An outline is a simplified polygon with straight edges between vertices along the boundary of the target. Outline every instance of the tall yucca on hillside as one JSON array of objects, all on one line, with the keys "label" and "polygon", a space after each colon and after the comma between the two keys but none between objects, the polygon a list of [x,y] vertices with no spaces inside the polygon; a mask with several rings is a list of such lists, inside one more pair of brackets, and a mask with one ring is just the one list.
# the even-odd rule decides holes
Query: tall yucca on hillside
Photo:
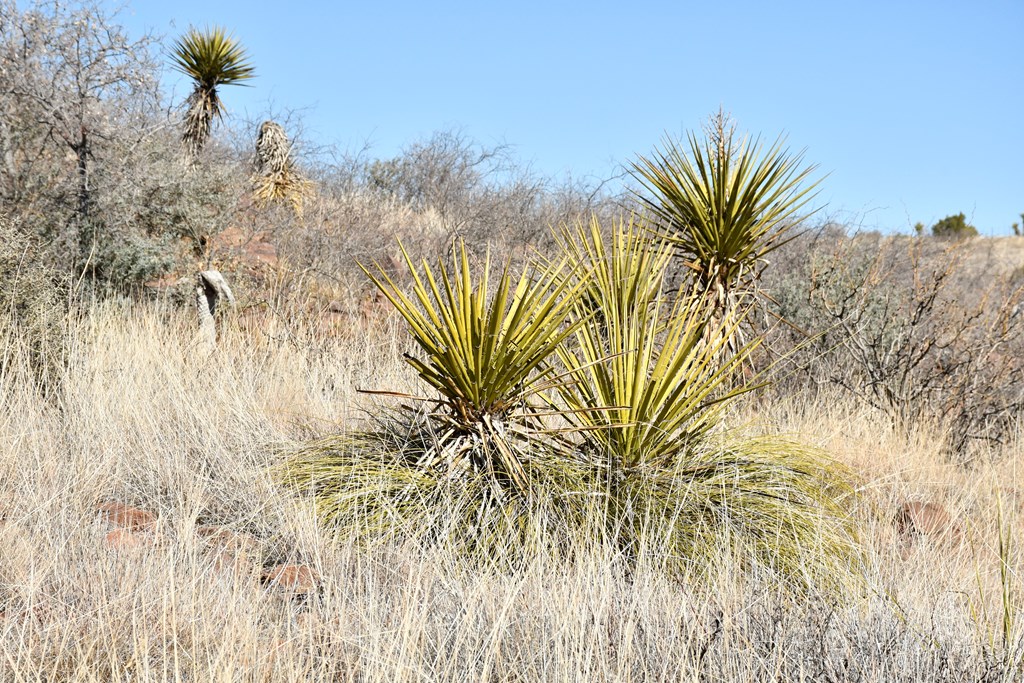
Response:
[{"label": "tall yucca on hillside", "polygon": [[194,88],[189,97],[182,138],[192,156],[196,155],[204,146],[209,137],[214,119],[222,117],[224,108],[217,90],[219,86],[243,84],[254,76],[254,69],[249,62],[244,48],[221,27],[214,27],[201,31],[192,27],[176,42],[172,51],[173,67],[193,80]]},{"label": "tall yucca on hillside", "polygon": [[669,138],[650,157],[640,156],[631,170],[644,189],[636,195],[648,211],[658,237],[673,245],[691,273],[693,288],[717,316],[730,317],[748,305],[747,298],[769,254],[790,239],[819,182],[809,180],[816,167],[802,165],[803,153],[789,154],[781,137],[767,147],[758,139],[736,140],[729,119],[720,112],[701,141],[695,133],[688,133],[686,148]]}]

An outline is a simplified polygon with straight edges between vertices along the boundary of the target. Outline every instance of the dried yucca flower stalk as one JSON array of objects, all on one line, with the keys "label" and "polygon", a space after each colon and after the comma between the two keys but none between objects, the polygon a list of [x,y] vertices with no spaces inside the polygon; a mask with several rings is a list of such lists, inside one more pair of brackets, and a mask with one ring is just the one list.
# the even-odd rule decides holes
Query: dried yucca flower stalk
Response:
[{"label": "dried yucca flower stalk", "polygon": [[258,205],[265,206],[274,201],[287,201],[297,215],[301,217],[305,200],[312,195],[312,183],[297,172],[291,157],[291,145],[283,126],[273,121],[266,121],[261,124],[256,143],[255,168],[253,179],[253,195]]}]

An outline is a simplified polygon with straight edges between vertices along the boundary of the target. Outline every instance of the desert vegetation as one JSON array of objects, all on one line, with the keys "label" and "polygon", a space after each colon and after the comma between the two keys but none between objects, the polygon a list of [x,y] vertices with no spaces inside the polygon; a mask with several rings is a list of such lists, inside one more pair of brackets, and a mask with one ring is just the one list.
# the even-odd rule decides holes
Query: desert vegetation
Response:
[{"label": "desert vegetation", "polygon": [[[131,40],[99,3],[21,5],[0,0],[0,679],[14,681],[724,680],[893,681],[1013,681],[1024,675],[1021,446],[1022,373],[1020,242],[942,230],[912,235],[862,233],[814,212],[815,170],[781,141],[762,145],[719,112],[683,141],[670,139],[624,163],[633,173],[623,192],[536,177],[505,148],[484,148],[457,131],[435,132],[389,160],[317,148],[287,114],[250,122],[230,118],[230,94],[216,89],[257,74],[240,38],[221,28],[191,29],[167,43],[173,64],[195,82],[187,102],[168,102],[157,85],[160,40]],[[217,303],[214,343],[199,334],[195,305],[204,301],[200,271],[221,273],[235,294]]]}]

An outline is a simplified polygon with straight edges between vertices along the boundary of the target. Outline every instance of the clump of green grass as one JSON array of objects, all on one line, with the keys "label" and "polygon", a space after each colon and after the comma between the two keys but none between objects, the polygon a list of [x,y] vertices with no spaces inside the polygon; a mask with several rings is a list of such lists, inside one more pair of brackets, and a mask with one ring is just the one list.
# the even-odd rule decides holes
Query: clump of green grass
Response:
[{"label": "clump of green grass", "polygon": [[594,469],[583,462],[552,456],[550,443],[521,441],[514,446],[527,482],[524,488],[494,477],[487,469],[452,467],[430,458],[439,451],[457,447],[459,440],[440,430],[427,410],[401,409],[384,411],[375,418],[373,427],[347,434],[333,435],[302,445],[286,464],[286,479],[294,486],[312,489],[318,516],[337,536],[371,546],[412,540],[425,546],[442,547],[498,567],[512,568],[540,552],[565,556],[575,551],[565,543],[595,537],[583,529],[593,502],[578,493],[595,490]]}]

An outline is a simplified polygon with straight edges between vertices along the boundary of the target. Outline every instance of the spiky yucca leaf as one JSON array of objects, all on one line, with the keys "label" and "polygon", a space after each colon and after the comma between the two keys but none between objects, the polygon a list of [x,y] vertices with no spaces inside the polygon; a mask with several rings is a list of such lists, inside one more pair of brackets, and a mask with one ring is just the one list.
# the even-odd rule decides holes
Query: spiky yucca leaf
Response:
[{"label": "spiky yucca leaf", "polygon": [[573,275],[584,279],[584,285],[577,305],[583,310],[594,313],[597,325],[607,325],[612,329],[618,329],[624,318],[634,316],[638,310],[649,308],[657,298],[661,290],[666,267],[672,254],[671,249],[650,240],[632,215],[626,222],[617,223],[611,235],[613,258],[609,257],[599,220],[594,216],[587,226],[580,222],[573,227],[564,226],[555,235],[559,250],[573,262],[591,266]]},{"label": "spiky yucca leaf", "polygon": [[190,77],[198,85],[209,88],[214,88],[219,85],[235,84],[253,77],[254,69],[247,60],[247,56],[243,47],[221,27],[214,27],[201,31],[192,27],[175,44],[173,51],[174,66],[177,70]]},{"label": "spiky yucca leaf", "polygon": [[530,462],[559,441],[547,438],[530,398],[546,384],[552,372],[546,362],[575,327],[569,320],[577,285],[564,276],[566,262],[513,277],[508,265],[502,270],[491,296],[489,255],[476,279],[464,243],[455,249],[457,262],[453,273],[441,262],[436,272],[424,261],[421,273],[403,247],[402,252],[414,280],[412,295],[405,294],[380,267],[376,273],[363,269],[398,310],[423,355],[405,357],[421,378],[439,394],[444,408],[432,414],[439,435],[434,446],[423,453],[418,466],[460,472],[468,478],[482,473],[489,476],[494,488],[490,501],[531,495]]},{"label": "spiky yucca leaf", "polygon": [[504,420],[541,386],[552,370],[543,364],[577,325],[567,323],[578,285],[564,276],[568,266],[565,260],[547,269],[528,271],[515,278],[506,265],[499,277],[493,296],[489,296],[490,257],[484,262],[478,282],[474,278],[464,243],[455,249],[458,260],[454,274],[439,262],[437,276],[426,262],[422,262],[422,276],[406,250],[401,250],[415,281],[412,296],[406,295],[380,267],[376,273],[363,269],[397,309],[425,358],[407,357],[408,362],[425,382],[438,391],[446,402],[455,425],[461,429],[472,429],[486,419]]},{"label": "spiky yucca leaf", "polygon": [[650,212],[659,236],[672,244],[687,261],[698,291],[719,315],[742,309],[742,297],[754,280],[767,255],[786,242],[793,226],[799,222],[800,213],[810,201],[817,181],[807,182],[815,167],[802,167],[802,153],[791,155],[783,146],[784,141],[781,137],[766,149],[759,140],[746,139],[735,145],[730,131],[721,130],[719,139],[709,135],[702,144],[693,133],[688,134],[688,151],[666,137],[662,150],[656,149],[650,158],[642,156],[633,164],[633,174],[650,194],[638,193],[638,198]]},{"label": "spiky yucca leaf", "polygon": [[711,322],[696,297],[683,298],[668,309],[663,305],[661,283],[671,246],[649,240],[632,221],[614,227],[609,247],[595,222],[587,229],[580,226],[574,235],[567,233],[562,247],[589,266],[584,279],[602,314],[604,326],[586,325],[577,328],[572,345],[560,345],[559,355],[573,381],[560,385],[560,396],[569,410],[566,417],[580,428],[594,449],[615,459],[615,467],[630,468],[641,464],[667,463],[705,437],[717,425],[724,400],[743,390],[722,390],[749,348],[719,365],[720,349],[730,330],[709,337],[706,331]]},{"label": "spiky yucca leaf", "polygon": [[214,27],[201,31],[193,27],[188,30],[175,44],[172,50],[172,64],[175,69],[192,79],[194,88],[189,98],[182,138],[191,153],[196,154],[204,146],[210,134],[214,119],[222,117],[224,108],[217,92],[218,86],[241,84],[254,76],[254,69],[248,61],[244,48],[222,28]]}]

